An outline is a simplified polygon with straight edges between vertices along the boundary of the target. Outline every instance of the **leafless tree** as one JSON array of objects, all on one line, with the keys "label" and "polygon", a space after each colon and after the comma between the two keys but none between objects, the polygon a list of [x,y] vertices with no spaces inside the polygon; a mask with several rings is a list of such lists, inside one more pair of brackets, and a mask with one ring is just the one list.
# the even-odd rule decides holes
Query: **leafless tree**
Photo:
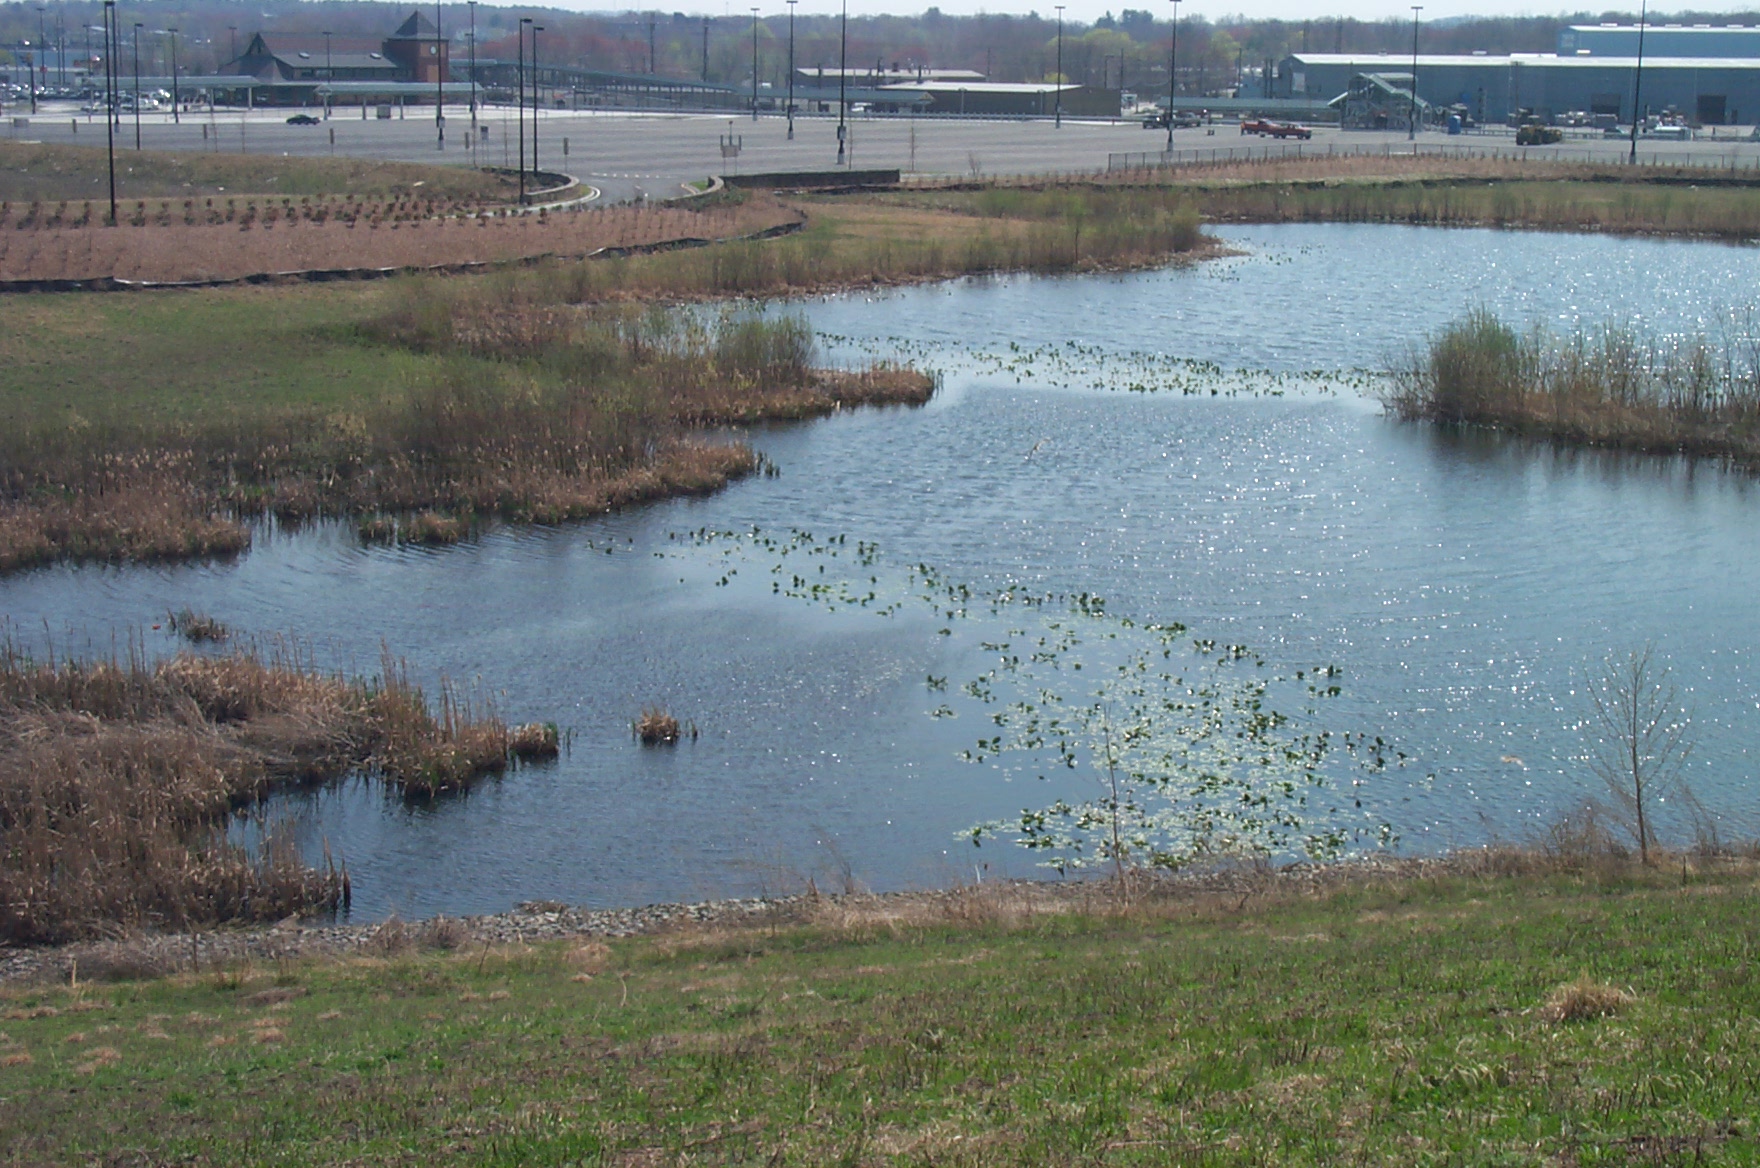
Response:
[{"label": "leafless tree", "polygon": [[1622,658],[1610,654],[1597,676],[1586,679],[1591,715],[1585,726],[1590,767],[1606,784],[1616,812],[1637,840],[1642,863],[1650,864],[1650,850],[1655,841],[1654,807],[1672,797],[1692,811],[1697,806],[1683,772],[1693,744],[1690,738],[1691,719],[1669,680],[1669,670],[1654,660],[1653,647],[1649,645]]}]

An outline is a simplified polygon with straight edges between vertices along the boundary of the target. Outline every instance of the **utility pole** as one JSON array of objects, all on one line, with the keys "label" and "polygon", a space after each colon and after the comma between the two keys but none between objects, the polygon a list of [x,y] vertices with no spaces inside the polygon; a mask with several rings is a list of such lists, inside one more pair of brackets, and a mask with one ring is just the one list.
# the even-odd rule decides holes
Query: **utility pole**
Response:
[{"label": "utility pole", "polygon": [[708,50],[710,18],[704,17],[702,27],[702,51],[701,80],[706,83],[709,75],[708,62]]},{"label": "utility pole", "polygon": [[846,98],[847,72],[847,0],[843,0],[840,21],[839,108],[837,164],[844,164],[846,160],[846,145],[847,131],[846,118],[847,102]]},{"label": "utility pole", "polygon": [[1177,72],[1177,29],[1179,0],[1172,0],[1173,10],[1172,24],[1170,30],[1170,61],[1169,100],[1167,114],[1167,150],[1170,154],[1173,149],[1174,110]]},{"label": "utility pole", "polygon": [[444,104],[444,80],[446,65],[449,58],[441,24],[442,17],[441,0],[436,0],[436,37],[435,56],[437,93],[436,116],[437,138],[437,149],[444,150],[445,145],[443,108]]},{"label": "utility pole", "polygon": [[796,67],[795,56],[795,7],[799,0],[787,0],[789,11],[789,43],[788,66],[787,107],[787,140],[792,141],[794,137],[794,118],[795,112],[794,89]]},{"label": "utility pole", "polygon": [[1423,5],[1413,5],[1413,29],[1412,66],[1409,117],[1408,122],[1408,139],[1414,141],[1417,122],[1417,88],[1419,15],[1422,11]]},{"label": "utility pole", "polygon": [[[334,80],[332,67],[331,40],[332,34],[328,29],[321,33],[325,41],[326,66],[325,71],[324,117],[327,121],[330,116],[330,89]],[[401,116],[401,97],[400,99],[400,118]]]},{"label": "utility pole", "polygon": [[469,106],[471,121],[471,144],[474,149],[478,139],[477,75],[476,52],[475,11],[478,0],[468,0],[470,25],[469,38],[470,64],[470,102]]},{"label": "utility pole", "polygon": [[655,75],[657,71],[656,44],[656,28],[657,18],[654,13],[650,13],[648,21],[649,58],[648,67],[648,75]]},{"label": "utility pole", "polygon": [[759,68],[758,45],[758,24],[759,8],[754,7],[750,9],[752,13],[752,81],[751,114],[753,122],[758,121],[758,78]]},{"label": "utility pole", "polygon": [[1641,102],[1641,88],[1643,45],[1647,10],[1647,0],[1641,0],[1636,70],[1634,77],[1634,105],[1630,141],[1630,151],[1628,161],[1631,166],[1637,164],[1636,149],[1640,123],[1643,117]]},{"label": "utility pole", "polygon": [[1054,5],[1057,15],[1057,56],[1055,102],[1055,126],[1060,128],[1062,119],[1062,101],[1063,67],[1062,55],[1063,43],[1063,15],[1066,5]]}]

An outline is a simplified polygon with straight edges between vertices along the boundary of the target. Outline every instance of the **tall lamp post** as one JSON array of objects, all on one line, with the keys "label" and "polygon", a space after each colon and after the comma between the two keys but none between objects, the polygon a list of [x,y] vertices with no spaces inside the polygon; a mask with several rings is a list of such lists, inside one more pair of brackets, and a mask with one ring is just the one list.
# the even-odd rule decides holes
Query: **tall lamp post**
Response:
[{"label": "tall lamp post", "polygon": [[787,140],[793,141],[794,135],[794,118],[795,112],[794,89],[796,67],[795,56],[795,7],[799,0],[787,0],[789,11],[789,38],[787,104]]},{"label": "tall lamp post", "polygon": [[444,150],[445,143],[443,110],[444,102],[444,80],[446,64],[449,56],[442,30],[442,12],[440,0],[436,0],[436,40],[435,53],[437,93],[436,116],[437,140],[437,149]]},{"label": "tall lamp post", "polygon": [[1410,6],[1414,14],[1413,21],[1412,60],[1410,99],[1408,121],[1408,139],[1414,141],[1417,123],[1417,95],[1418,49],[1419,15],[1422,11],[1423,5]]},{"label": "tall lamp post", "polygon": [[843,164],[846,159],[846,144],[847,130],[846,126],[847,44],[847,0],[843,0],[840,21],[839,109],[839,119],[837,131],[838,148],[837,153],[837,164]]},{"label": "tall lamp post", "polygon": [[1063,75],[1062,60],[1063,38],[1063,21],[1064,5],[1054,5],[1057,15],[1057,55],[1055,99],[1055,125],[1061,128],[1062,110],[1062,93]]},{"label": "tall lamp post", "polygon": [[525,105],[524,66],[525,26],[533,23],[532,18],[520,18],[517,26],[518,42],[518,58],[517,75],[518,79],[517,102],[517,134],[519,142],[519,202],[523,205],[526,200],[526,177],[524,115]]},{"label": "tall lamp post", "polygon": [[180,94],[178,78],[177,50],[177,40],[178,28],[172,27],[167,30],[170,37],[170,42],[173,88],[173,106],[174,124],[180,124]]},{"label": "tall lamp post", "polygon": [[134,94],[134,115],[135,145],[138,152],[141,148],[140,115],[141,104],[140,93],[139,38],[143,23],[136,20],[133,24],[133,54]]},{"label": "tall lamp post", "polygon": [[1643,115],[1641,103],[1641,88],[1643,45],[1647,10],[1646,0],[1641,0],[1636,69],[1634,79],[1634,105],[1630,139],[1629,164],[1636,165],[1636,149],[1640,122]]},{"label": "tall lamp post", "polygon": [[476,53],[475,11],[478,0],[468,0],[470,19],[469,44],[470,58],[470,95],[471,141],[474,147],[478,136],[477,121],[478,110],[477,105],[477,76]]},{"label": "tall lamp post", "polygon": [[546,27],[534,24],[532,29],[531,46],[532,80],[532,170],[535,177],[539,170],[538,143],[539,116],[541,110],[538,50],[538,35]]},{"label": "tall lamp post", "polygon": [[326,58],[325,71],[324,116],[327,121],[330,116],[330,90],[333,84],[333,70],[332,65],[331,42],[332,33],[326,30],[321,33],[325,41],[325,54]]},{"label": "tall lamp post", "polygon": [[111,50],[111,30],[116,18],[114,0],[105,0],[103,10],[105,46],[105,97],[107,106],[105,118],[111,225],[116,227],[118,220],[116,190],[114,144],[116,95],[112,72],[114,65],[114,55]]},{"label": "tall lamp post", "polygon": [[46,44],[45,5],[37,5],[39,16],[39,38],[33,58],[36,68],[33,75],[31,89],[32,113],[37,113],[37,91],[39,82],[46,85],[47,78],[46,67],[42,63],[42,57]]},{"label": "tall lamp post", "polygon": [[1173,8],[1173,16],[1170,31],[1170,62],[1169,99],[1167,115],[1167,152],[1171,154],[1173,147],[1174,108],[1176,88],[1177,68],[1177,29],[1179,0],[1172,0]]},{"label": "tall lamp post", "polygon": [[758,121],[758,86],[759,64],[758,46],[759,8],[755,7],[749,9],[752,13],[752,78],[751,115],[754,122]]}]

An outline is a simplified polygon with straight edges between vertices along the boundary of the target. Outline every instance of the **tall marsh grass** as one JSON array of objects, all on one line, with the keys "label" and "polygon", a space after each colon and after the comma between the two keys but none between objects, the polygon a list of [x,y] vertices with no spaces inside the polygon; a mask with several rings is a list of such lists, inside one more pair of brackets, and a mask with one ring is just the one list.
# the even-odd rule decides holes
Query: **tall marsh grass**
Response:
[{"label": "tall marsh grass", "polygon": [[1751,462],[1760,461],[1760,321],[1751,314],[1731,322],[1725,337],[1665,338],[1618,324],[1561,337],[1541,327],[1519,332],[1483,309],[1441,330],[1394,367],[1383,405],[1401,419],[1489,426],[1571,442],[1661,453],[1688,453]]},{"label": "tall marsh grass", "polygon": [[0,941],[53,942],[141,927],[177,927],[278,919],[300,911],[334,908],[349,895],[348,874],[338,863],[310,868],[274,833],[256,850],[226,840],[228,817],[279,788],[329,782],[354,772],[372,775],[411,795],[426,796],[461,789],[479,777],[505,769],[515,743],[499,717],[474,711],[447,687],[433,708],[397,662],[388,659],[377,679],[355,680],[319,673],[296,653],[241,650],[219,657],[180,655],[154,665],[134,652],[125,660],[74,662],[32,659],[13,647],[0,648]]}]

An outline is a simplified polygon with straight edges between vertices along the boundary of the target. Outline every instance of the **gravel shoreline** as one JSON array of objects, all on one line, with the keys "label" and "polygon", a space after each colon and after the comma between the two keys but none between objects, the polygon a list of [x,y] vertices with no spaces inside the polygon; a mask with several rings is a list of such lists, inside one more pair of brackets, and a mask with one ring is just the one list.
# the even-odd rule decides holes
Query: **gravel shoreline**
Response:
[{"label": "gravel shoreline", "polygon": [[[607,940],[704,927],[780,926],[812,923],[973,921],[1081,909],[1106,911],[1122,903],[1112,880],[1016,880],[932,890],[825,895],[812,888],[794,895],[595,909],[534,900],[499,914],[343,925],[293,918],[274,925],[132,936],[46,947],[0,946],[0,987],[59,982],[138,979],[228,967],[254,961],[281,962],[304,959],[581,939]],[[1380,855],[1329,863],[1297,863],[1278,868],[1245,866],[1176,874],[1141,875],[1128,898],[1132,903],[1221,897],[1238,910],[1254,897],[1322,894],[1346,887],[1448,876],[1491,876],[1540,867],[1557,869],[1560,860],[1522,849],[1484,848],[1423,859]]]}]

